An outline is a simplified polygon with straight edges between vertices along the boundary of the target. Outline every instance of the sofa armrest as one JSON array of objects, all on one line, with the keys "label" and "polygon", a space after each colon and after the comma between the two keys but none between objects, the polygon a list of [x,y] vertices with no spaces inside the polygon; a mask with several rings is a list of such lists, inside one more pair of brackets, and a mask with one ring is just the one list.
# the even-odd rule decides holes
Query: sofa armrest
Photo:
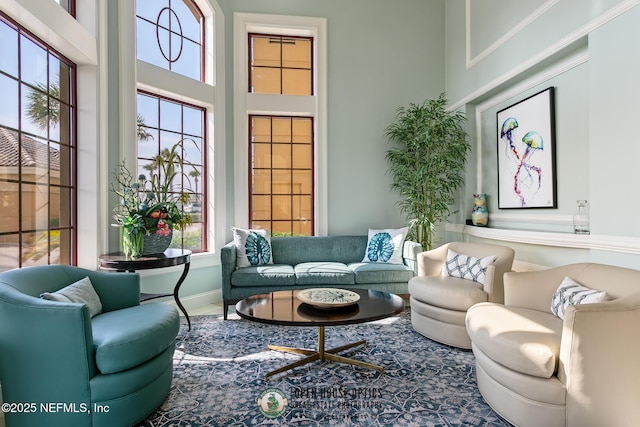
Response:
[{"label": "sofa armrest", "polygon": [[558,377],[567,386],[567,426],[598,425],[635,425],[640,417],[640,371],[637,366],[640,358],[640,316],[640,292],[617,300],[594,304],[586,304],[570,307],[565,314],[558,372]]},{"label": "sofa armrest", "polygon": [[236,248],[233,241],[224,245],[220,250],[222,278],[222,287],[223,299],[228,299],[231,291],[231,275],[236,267],[236,259],[237,257]]},{"label": "sofa armrest", "polygon": [[404,263],[414,271],[414,274],[417,274],[418,269],[417,264],[417,260],[418,254],[422,252],[423,248],[420,243],[408,240],[405,240],[403,247],[403,255]]}]

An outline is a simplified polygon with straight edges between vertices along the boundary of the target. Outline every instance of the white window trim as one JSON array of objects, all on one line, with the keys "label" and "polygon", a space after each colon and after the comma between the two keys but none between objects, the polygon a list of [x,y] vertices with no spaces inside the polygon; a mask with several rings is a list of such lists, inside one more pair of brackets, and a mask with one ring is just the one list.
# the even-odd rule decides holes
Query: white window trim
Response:
[{"label": "white window trim", "polygon": [[103,208],[106,198],[103,192],[106,185],[102,172],[106,164],[101,159],[106,159],[106,126],[99,124],[106,123],[106,96],[98,96],[98,93],[106,93],[106,37],[104,37],[106,17],[106,2],[95,1],[77,1],[76,20],[53,1],[31,0],[0,0],[0,8],[10,17],[76,64],[77,102],[77,137],[76,141],[77,169],[77,183],[76,253],[78,266],[94,269],[96,265],[96,259],[106,243],[106,236],[95,231],[103,229],[108,222],[109,215]]},{"label": "white window trim", "polygon": [[[135,167],[136,146],[129,141],[136,141],[136,110],[137,90],[140,89],[206,108],[206,139],[212,143],[207,144],[207,219],[207,227],[208,254],[214,254],[225,242],[225,190],[225,98],[224,89],[217,87],[217,83],[224,84],[224,15],[216,0],[194,0],[204,15],[205,33],[213,36],[207,36],[205,58],[205,83],[199,82],[136,59],[135,38],[135,2],[128,0],[121,0],[119,4],[120,48],[120,153],[121,159],[131,163],[129,167]],[[194,254],[195,258],[210,257],[206,254]]]},{"label": "white window trim", "polygon": [[[235,226],[248,227],[248,155],[248,114],[313,116],[315,141],[314,164],[315,182],[314,197],[315,219],[315,235],[326,235],[328,231],[327,183],[328,179],[327,151],[327,24],[324,18],[239,13],[234,13],[234,20],[234,176],[234,195]],[[313,37],[315,41],[314,52],[315,88],[314,96],[273,95],[248,93],[247,89],[249,56],[247,38],[248,33],[275,34],[293,36]]]}]

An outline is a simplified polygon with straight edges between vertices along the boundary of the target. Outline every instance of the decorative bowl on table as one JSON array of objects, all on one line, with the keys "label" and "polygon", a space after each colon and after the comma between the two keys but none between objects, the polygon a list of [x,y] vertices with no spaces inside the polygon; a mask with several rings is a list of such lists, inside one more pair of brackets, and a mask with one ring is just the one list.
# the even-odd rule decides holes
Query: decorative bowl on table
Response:
[{"label": "decorative bowl on table", "polygon": [[296,297],[301,301],[314,307],[322,309],[330,309],[348,306],[355,304],[360,300],[360,294],[348,290],[336,288],[312,288],[299,291],[296,293]]}]

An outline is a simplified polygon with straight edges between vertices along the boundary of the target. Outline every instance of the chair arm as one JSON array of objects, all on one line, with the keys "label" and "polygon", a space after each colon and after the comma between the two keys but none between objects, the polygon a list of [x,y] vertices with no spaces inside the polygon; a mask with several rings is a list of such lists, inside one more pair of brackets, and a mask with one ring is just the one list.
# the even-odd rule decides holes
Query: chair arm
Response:
[{"label": "chair arm", "polygon": [[234,242],[233,241],[224,245],[220,250],[221,262],[222,281],[222,285],[223,299],[227,299],[230,294],[231,290],[231,275],[236,267],[236,260],[237,256],[236,249]]},{"label": "chair arm", "polygon": [[102,304],[103,312],[108,312],[138,305],[140,304],[140,278],[138,273],[115,272],[95,271],[88,271],[86,274],[90,279],[94,288],[99,296]]},{"label": "chair arm", "polygon": [[509,272],[510,272],[513,264],[513,257],[503,257],[497,259],[494,263],[489,265],[485,273],[485,281],[483,289],[484,289],[488,296],[488,302],[503,303],[504,301],[504,275]]},{"label": "chair arm", "polygon": [[503,277],[504,285],[504,300],[505,305],[514,306],[533,309],[550,313],[551,300],[554,293],[565,277],[578,277],[580,272],[584,270],[586,264],[572,264],[539,271],[509,272],[505,273]]},{"label": "chair arm", "polygon": [[429,276],[440,275],[448,253],[448,245],[444,245],[437,248],[422,252],[417,255],[418,273],[419,276]]},{"label": "chair arm", "polygon": [[2,353],[0,360],[0,373],[4,402],[34,402],[38,404],[42,402],[74,402],[90,404],[88,380],[98,373],[95,365],[91,323],[88,308],[81,304],[50,301],[24,294],[10,286],[0,283],[0,346]]},{"label": "chair arm", "polygon": [[567,386],[567,426],[598,425],[614,425],[619,426],[636,425],[640,416],[640,371],[637,364],[640,359],[640,312],[640,292],[617,300],[594,304],[584,304],[568,308],[565,314],[558,372],[559,379]]}]

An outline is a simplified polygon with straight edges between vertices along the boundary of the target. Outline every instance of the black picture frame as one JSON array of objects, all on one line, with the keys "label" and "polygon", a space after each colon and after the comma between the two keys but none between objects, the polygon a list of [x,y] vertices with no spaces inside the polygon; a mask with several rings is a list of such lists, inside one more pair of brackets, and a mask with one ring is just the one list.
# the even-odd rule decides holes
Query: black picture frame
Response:
[{"label": "black picture frame", "polygon": [[555,87],[549,87],[501,110],[496,113],[497,134],[498,192],[498,208],[503,209],[557,208],[557,193],[555,148],[556,144],[555,127]]}]

